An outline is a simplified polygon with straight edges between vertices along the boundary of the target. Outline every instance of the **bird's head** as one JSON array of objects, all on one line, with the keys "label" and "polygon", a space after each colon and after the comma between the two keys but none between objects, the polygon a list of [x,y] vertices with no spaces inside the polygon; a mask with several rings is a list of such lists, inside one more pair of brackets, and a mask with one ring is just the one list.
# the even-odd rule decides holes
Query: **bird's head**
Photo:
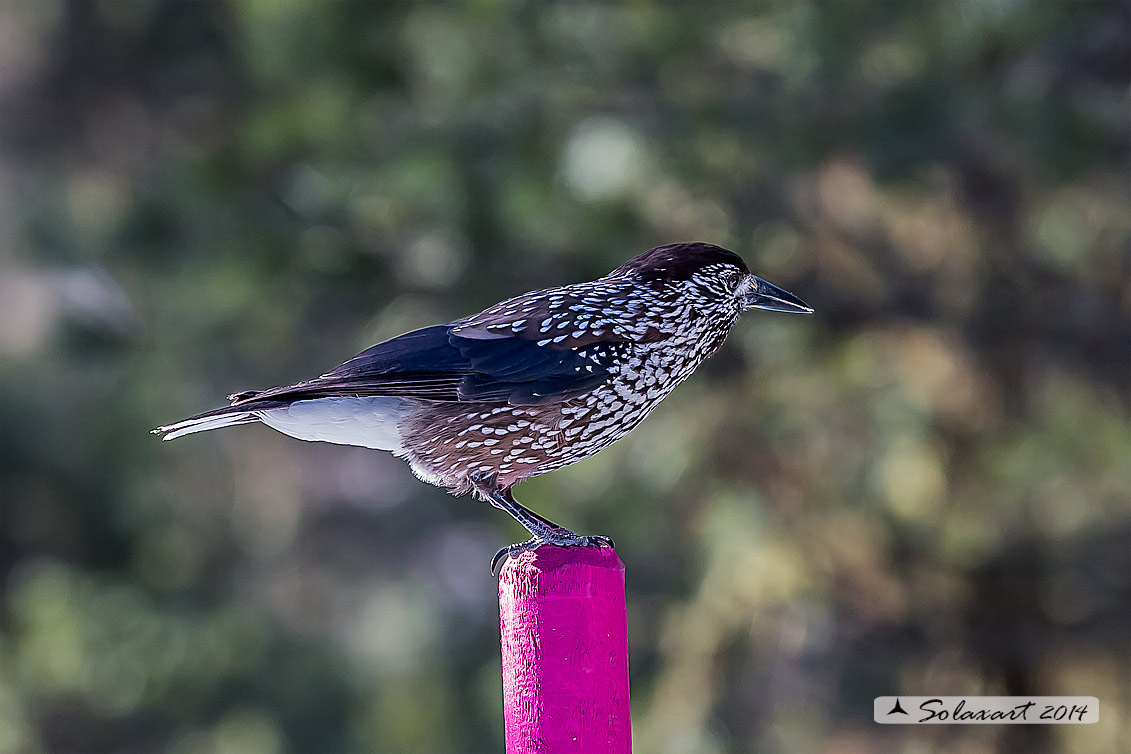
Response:
[{"label": "bird's head", "polygon": [[794,313],[813,313],[813,309],[798,297],[752,274],[740,256],[726,249],[708,243],[679,243],[654,248],[635,257],[611,273],[610,277],[633,276],[650,283],[687,289],[684,294],[692,293],[696,296],[739,311],[754,308]]}]

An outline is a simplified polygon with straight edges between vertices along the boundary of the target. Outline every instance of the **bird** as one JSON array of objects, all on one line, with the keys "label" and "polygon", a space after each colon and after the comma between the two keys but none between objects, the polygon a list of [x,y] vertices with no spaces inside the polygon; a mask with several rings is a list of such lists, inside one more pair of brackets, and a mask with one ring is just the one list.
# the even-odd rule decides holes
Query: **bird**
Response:
[{"label": "bird", "polygon": [[613,545],[608,537],[580,536],[516,502],[512,490],[520,482],[588,458],[625,436],[721,345],[746,309],[809,314],[815,310],[795,295],[752,274],[739,254],[706,242],[665,244],[641,253],[597,280],[532,291],[501,301],[472,316],[415,330],[372,346],[317,378],[284,386],[230,394],[230,404],[151,430],[167,441],[192,433],[257,422],[294,438],[385,450],[406,461],[417,478],[460,496],[468,493],[508,513],[532,535],[529,540],[501,549],[491,561],[492,573],[503,559],[544,545],[597,547]]}]

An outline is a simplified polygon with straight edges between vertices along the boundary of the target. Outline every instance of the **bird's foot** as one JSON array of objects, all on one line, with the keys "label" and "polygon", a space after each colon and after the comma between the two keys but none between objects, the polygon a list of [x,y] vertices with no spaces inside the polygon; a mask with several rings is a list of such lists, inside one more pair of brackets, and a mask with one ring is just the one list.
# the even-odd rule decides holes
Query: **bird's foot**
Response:
[{"label": "bird's foot", "polygon": [[491,560],[491,571],[493,575],[498,576],[503,562],[510,558],[516,557],[524,552],[535,550],[544,545],[550,545],[562,547],[615,547],[613,540],[606,536],[579,536],[563,528],[559,528],[546,537],[535,537],[520,543],[510,545],[499,550]]},{"label": "bird's foot", "polygon": [[552,545],[562,547],[613,547],[613,540],[603,536],[580,536],[517,503],[511,495],[509,487],[503,488],[498,487],[497,474],[492,472],[488,474],[478,473],[470,475],[468,479],[472,488],[481,498],[509,514],[533,535],[529,540],[503,548],[492,558],[491,565],[492,574],[497,576],[501,561],[524,552],[534,550],[543,545]]}]

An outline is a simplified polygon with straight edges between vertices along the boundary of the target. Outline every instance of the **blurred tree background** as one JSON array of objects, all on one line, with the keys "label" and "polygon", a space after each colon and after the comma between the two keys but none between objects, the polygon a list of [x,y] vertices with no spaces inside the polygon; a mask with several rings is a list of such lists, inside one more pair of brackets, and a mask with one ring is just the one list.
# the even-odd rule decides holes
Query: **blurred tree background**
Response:
[{"label": "blurred tree background", "polygon": [[[518,498],[576,530],[612,535],[628,568],[635,741],[642,753],[1131,751],[1131,522],[1130,13],[1127,2],[637,4],[228,2],[0,2],[0,450],[2,454],[0,752],[488,752],[502,749],[496,595],[488,558],[523,534],[499,512],[416,482],[404,464],[380,452],[295,441],[256,426],[159,443],[149,428],[221,404],[226,393],[305,379],[384,337],[467,314],[524,290],[593,278],[658,243],[701,239],[739,251],[758,274],[796,292],[818,309],[814,317],[749,313],[724,349],[628,438],[594,459],[522,485]],[[1097,726],[875,726],[871,698],[894,694],[1095,694],[1103,704]]]}]

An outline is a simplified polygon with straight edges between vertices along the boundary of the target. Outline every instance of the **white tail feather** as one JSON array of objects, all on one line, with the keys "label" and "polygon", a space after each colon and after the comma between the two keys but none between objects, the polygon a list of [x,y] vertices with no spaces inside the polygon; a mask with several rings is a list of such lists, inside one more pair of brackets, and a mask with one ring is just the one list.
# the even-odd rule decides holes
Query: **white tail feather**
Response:
[{"label": "white tail feather", "polygon": [[223,415],[189,419],[169,425],[156,428],[153,432],[158,434],[166,433],[162,439],[166,441],[175,439],[188,434],[216,429],[241,424],[258,421],[258,417],[251,413],[234,413]]},{"label": "white tail feather", "polygon": [[171,440],[188,434],[259,421],[282,433],[298,439],[359,446],[398,453],[403,451],[400,433],[400,422],[411,413],[414,405],[411,401],[395,397],[336,397],[330,397],[298,401],[278,408],[241,411],[237,409],[231,413],[191,418],[152,430],[157,434],[165,434],[163,440]]},{"label": "white tail feather", "polygon": [[399,452],[403,449],[399,426],[401,420],[411,412],[413,404],[405,399],[393,397],[328,397],[295,402],[285,407],[259,411],[255,414],[263,423],[278,431],[298,439],[356,446]]}]

